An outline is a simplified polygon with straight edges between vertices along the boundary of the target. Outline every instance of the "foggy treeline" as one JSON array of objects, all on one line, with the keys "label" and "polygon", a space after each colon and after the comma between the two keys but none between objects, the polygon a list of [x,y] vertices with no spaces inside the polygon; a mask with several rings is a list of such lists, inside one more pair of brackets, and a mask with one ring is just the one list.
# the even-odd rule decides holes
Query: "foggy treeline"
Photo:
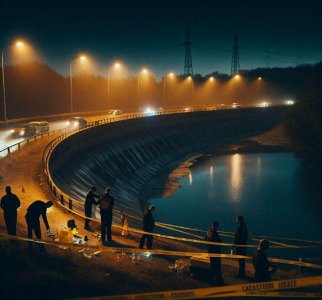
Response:
[{"label": "foggy treeline", "polygon": [[[233,102],[243,105],[255,105],[262,101],[266,101],[277,104],[286,99],[293,99],[302,89],[317,65],[304,65],[298,67],[264,69],[258,69],[240,72],[241,76],[239,81],[224,74],[215,73],[204,76],[198,74],[193,77],[193,83],[182,77],[160,79],[156,79],[151,75],[140,78],[138,95],[138,80],[136,76],[120,79],[110,79],[109,85],[106,77],[85,73],[78,73],[73,76],[73,99],[75,112],[90,111],[109,109],[121,109],[126,112],[137,111],[139,98],[141,108],[150,107],[158,108],[162,107],[166,108],[187,107],[192,106],[194,93],[194,102],[196,106],[225,104],[230,106]],[[33,61],[17,65],[10,65],[5,67],[5,75],[7,110],[8,119],[31,116],[65,113],[70,112],[70,78],[64,76],[42,63]],[[1,119],[3,119],[3,95],[1,86]],[[208,79],[212,74],[214,78],[213,82]],[[258,80],[259,76],[263,80]]]}]

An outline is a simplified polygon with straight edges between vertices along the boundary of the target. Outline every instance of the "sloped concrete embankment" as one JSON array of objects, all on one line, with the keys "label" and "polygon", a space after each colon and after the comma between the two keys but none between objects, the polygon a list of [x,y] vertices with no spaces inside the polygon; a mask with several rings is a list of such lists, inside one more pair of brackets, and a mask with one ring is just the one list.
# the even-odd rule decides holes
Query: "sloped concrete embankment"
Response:
[{"label": "sloped concrete embankment", "polygon": [[116,199],[116,207],[126,212],[139,215],[147,203],[143,200],[139,201],[140,193],[151,178],[167,165],[176,161],[182,161],[188,157],[211,148],[236,142],[242,139],[262,133],[270,129],[280,122],[285,108],[279,107],[265,109],[248,109],[187,113],[147,117],[117,122],[100,126],[83,131],[66,139],[58,145],[52,154],[49,165],[52,178],[63,191],[79,199],[83,199],[90,186],[95,185],[101,193],[108,186],[112,186],[114,195]]}]

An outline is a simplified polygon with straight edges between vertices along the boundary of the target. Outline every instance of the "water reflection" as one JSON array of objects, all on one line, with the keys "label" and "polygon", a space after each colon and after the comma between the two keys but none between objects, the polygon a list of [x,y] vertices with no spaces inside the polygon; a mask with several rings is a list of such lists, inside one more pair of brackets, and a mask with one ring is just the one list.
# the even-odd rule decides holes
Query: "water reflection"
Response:
[{"label": "water reflection", "polygon": [[210,178],[211,180],[213,177],[213,173],[214,169],[213,166],[210,166],[209,170]]},{"label": "water reflection", "polygon": [[232,155],[230,159],[230,173],[231,171],[230,178],[230,183],[231,181],[230,188],[230,193],[231,199],[235,202],[239,202],[240,200],[240,194],[242,179],[242,170],[241,166],[242,162],[242,157],[239,153]]},{"label": "water reflection", "polygon": [[189,180],[189,184],[192,185],[193,181],[193,179],[191,171],[189,169],[189,176],[188,174]]},{"label": "water reflection", "polygon": [[[163,222],[203,229],[207,229],[214,219],[219,219],[222,230],[234,232],[236,228],[235,215],[243,215],[247,221],[250,235],[263,235],[318,240],[322,240],[322,220],[321,216],[322,208],[322,174],[317,174],[310,170],[303,169],[297,159],[291,153],[261,153],[259,154],[242,154],[215,156],[191,167],[191,171],[188,175],[188,181],[185,177],[180,180],[181,188],[167,201],[159,201],[160,199],[151,199],[152,203],[158,205],[158,216]],[[317,249],[313,249],[311,254],[305,248],[305,257],[314,257]],[[178,211],[185,212],[178,215]],[[288,249],[287,254],[291,254]],[[294,253],[299,256],[299,252]]]}]

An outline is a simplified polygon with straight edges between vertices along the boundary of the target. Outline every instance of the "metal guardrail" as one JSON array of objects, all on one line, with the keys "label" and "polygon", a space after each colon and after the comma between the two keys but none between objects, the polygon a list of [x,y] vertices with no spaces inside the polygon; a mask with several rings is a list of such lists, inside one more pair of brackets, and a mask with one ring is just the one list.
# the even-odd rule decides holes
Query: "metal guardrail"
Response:
[{"label": "metal guardrail", "polygon": [[7,120],[7,122],[3,121],[0,121],[0,125],[11,124],[12,124],[29,121],[37,120],[42,119],[46,120],[51,119],[68,117],[79,116],[85,117],[88,116],[93,116],[93,115],[97,116],[107,114],[108,110],[100,110],[96,111],[86,112],[82,112],[66,113],[57,114],[45,115],[38,116],[19,118]]},{"label": "metal guardrail", "polygon": [[[58,199],[60,202],[69,212],[74,211],[77,213],[77,209],[84,210],[84,202],[77,199],[65,193],[56,185],[51,176],[49,168],[49,163],[50,157],[53,151],[58,144],[66,138],[81,131],[85,130],[89,128],[99,126],[108,123],[130,119],[138,118],[143,117],[147,117],[147,114],[143,113],[135,113],[116,117],[108,118],[88,123],[87,127],[80,128],[71,132],[68,132],[61,135],[48,144],[44,150],[42,160],[44,168],[44,172],[47,182],[54,197]],[[197,112],[204,111],[226,110],[228,108],[220,108],[211,106],[206,108],[190,110],[182,109],[169,110],[158,112],[152,115],[165,115],[179,113]],[[256,108],[253,106],[245,106],[242,108]]]},{"label": "metal guardrail", "polygon": [[45,133],[38,134],[23,140],[19,142],[9,146],[0,150],[0,160],[3,156],[2,155],[5,151],[5,155],[9,155],[16,150],[20,150],[22,146],[23,146],[37,140],[41,139],[45,137],[49,137],[50,135],[54,135],[58,134],[62,132],[67,129],[57,129],[59,130],[55,130]]}]

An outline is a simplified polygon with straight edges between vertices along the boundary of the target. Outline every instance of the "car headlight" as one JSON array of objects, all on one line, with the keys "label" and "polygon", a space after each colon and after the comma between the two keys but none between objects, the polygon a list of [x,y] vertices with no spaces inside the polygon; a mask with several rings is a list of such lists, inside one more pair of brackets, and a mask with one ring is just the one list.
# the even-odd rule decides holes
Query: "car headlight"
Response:
[{"label": "car headlight", "polygon": [[25,134],[25,130],[21,130],[19,134],[21,136],[23,136]]}]

